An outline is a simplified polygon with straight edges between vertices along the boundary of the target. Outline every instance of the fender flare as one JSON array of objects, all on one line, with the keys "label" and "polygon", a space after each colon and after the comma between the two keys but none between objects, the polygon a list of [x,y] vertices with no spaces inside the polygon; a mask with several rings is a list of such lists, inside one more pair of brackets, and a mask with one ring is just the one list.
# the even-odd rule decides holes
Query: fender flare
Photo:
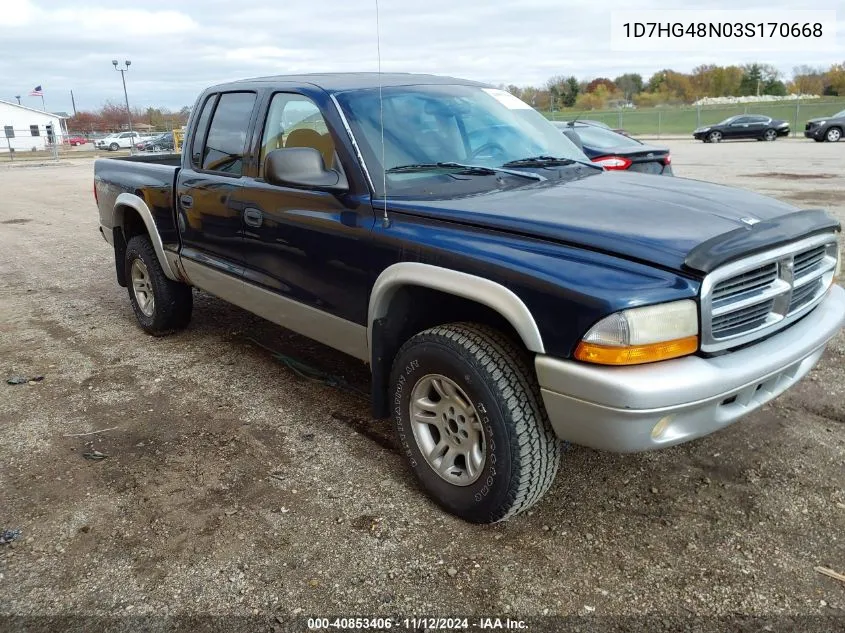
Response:
[{"label": "fender flare", "polygon": [[173,281],[179,281],[179,277],[174,273],[166,256],[162,241],[151,212],[143,199],[132,193],[124,192],[117,196],[114,207],[114,226],[124,230],[124,221],[123,208],[128,207],[138,212],[143,221],[160,264],[166,276]]},{"label": "fender flare", "polygon": [[404,286],[419,286],[433,289],[474,301],[487,306],[496,311],[512,325],[529,351],[544,354],[545,350],[539,329],[530,311],[521,299],[512,291],[500,284],[485,278],[445,268],[417,262],[403,262],[389,266],[378,276],[370,296],[368,311],[367,344],[371,354],[373,349],[373,323],[387,314],[392,299],[396,292]]}]

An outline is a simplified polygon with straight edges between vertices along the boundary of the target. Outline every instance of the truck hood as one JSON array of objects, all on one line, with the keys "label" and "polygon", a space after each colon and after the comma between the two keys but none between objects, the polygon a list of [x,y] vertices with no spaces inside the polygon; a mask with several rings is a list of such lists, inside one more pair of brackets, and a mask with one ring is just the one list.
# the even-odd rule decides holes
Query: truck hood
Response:
[{"label": "truck hood", "polygon": [[[572,181],[549,181],[519,188],[445,200],[391,200],[392,209],[440,219],[503,230],[576,245],[658,265],[673,270],[682,270],[687,256],[697,247],[729,232],[736,251],[737,236],[742,240],[742,228],[751,232],[752,225],[767,226],[766,221],[799,211],[796,207],[749,191],[683,178],[607,171]],[[801,233],[800,227],[791,222],[788,231]],[[761,241],[755,240],[753,246],[759,249]],[[783,230],[777,239],[784,240]]]}]

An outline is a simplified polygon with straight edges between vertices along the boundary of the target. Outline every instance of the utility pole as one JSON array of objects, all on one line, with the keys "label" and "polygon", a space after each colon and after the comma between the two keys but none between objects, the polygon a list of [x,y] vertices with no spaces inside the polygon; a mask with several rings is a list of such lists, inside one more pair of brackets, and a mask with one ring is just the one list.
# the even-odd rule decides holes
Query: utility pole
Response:
[{"label": "utility pole", "polygon": [[74,115],[75,117],[77,114],[77,109],[76,111],[75,101],[72,89],[70,92],[72,102],[72,106]]},{"label": "utility pole", "polygon": [[[126,87],[125,76],[125,72],[128,72],[131,61],[127,60],[125,62],[125,68],[119,68],[117,60],[112,60],[112,64],[117,71],[121,73],[128,119],[128,129],[131,134],[132,131],[131,112],[128,99],[128,95]],[[130,137],[130,154],[134,154],[134,138]]]}]

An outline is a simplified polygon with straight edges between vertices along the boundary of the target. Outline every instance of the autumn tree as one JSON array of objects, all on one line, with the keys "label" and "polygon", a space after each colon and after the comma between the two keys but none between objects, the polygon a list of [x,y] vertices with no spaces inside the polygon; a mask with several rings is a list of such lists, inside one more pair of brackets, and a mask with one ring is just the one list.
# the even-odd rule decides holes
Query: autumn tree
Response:
[{"label": "autumn tree", "polygon": [[793,68],[793,78],[788,87],[789,92],[800,94],[812,94],[819,95],[823,94],[825,87],[824,70],[805,65]]},{"label": "autumn tree", "polygon": [[643,91],[643,79],[641,75],[636,73],[627,73],[615,78],[613,82],[626,100],[631,100],[633,96]]},{"label": "autumn tree", "polygon": [[833,66],[824,74],[825,88],[826,91],[835,96],[845,96],[845,63],[831,65]]},{"label": "autumn tree", "polygon": [[591,80],[586,86],[584,91],[588,93],[594,93],[600,86],[604,86],[609,94],[616,92],[617,88],[613,81],[608,78],[601,77]]}]

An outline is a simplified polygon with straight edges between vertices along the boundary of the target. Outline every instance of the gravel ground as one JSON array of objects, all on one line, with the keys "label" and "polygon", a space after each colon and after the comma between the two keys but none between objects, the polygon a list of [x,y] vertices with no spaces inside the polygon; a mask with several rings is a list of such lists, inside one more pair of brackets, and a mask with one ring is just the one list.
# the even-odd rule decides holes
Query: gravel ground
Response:
[{"label": "gravel ground", "polygon": [[[22,530],[12,545],[0,545],[0,616],[80,616],[79,630],[106,630],[101,617],[140,617],[129,631],[166,616],[213,615],[223,631],[251,616],[250,630],[307,630],[306,620],[285,620],[287,616],[424,615],[535,618],[529,630],[606,630],[661,630],[661,623],[696,622],[736,631],[739,616],[769,616],[768,630],[809,630],[824,617],[845,618],[845,583],[813,571],[817,565],[845,573],[845,336],[835,338],[818,367],[796,388],[727,430],[684,446],[652,453],[621,456],[574,447],[567,452],[555,486],[534,511],[501,525],[472,526],[444,514],[421,494],[404,466],[387,423],[369,419],[367,402],[355,390],[367,388],[367,371],[356,362],[204,294],[197,294],[193,323],[186,332],[164,339],[149,338],[136,327],[126,294],[115,282],[110,248],[99,235],[92,192],[92,161],[81,159],[52,165],[0,166],[0,528]],[[790,141],[709,145],[671,140],[676,174],[755,189],[805,207],[824,205],[845,221],[843,145]],[[301,376],[273,354],[272,350],[347,379],[347,391]],[[44,621],[7,619],[7,627],[61,629]],[[35,384],[6,385],[6,376],[45,376]],[[845,620],[835,620],[818,630],[845,630]]]}]

